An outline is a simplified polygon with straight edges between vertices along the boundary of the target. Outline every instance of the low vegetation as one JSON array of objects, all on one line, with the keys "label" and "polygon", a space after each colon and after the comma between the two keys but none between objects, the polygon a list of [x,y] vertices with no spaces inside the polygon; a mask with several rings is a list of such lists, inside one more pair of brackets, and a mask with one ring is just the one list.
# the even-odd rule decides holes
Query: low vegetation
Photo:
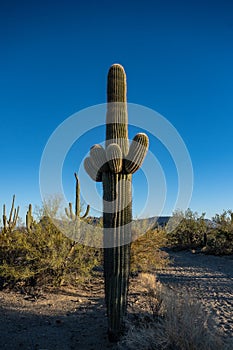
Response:
[{"label": "low vegetation", "polygon": [[172,219],[167,228],[167,242],[168,246],[177,249],[198,249],[207,254],[222,255],[233,254],[233,213],[229,210],[225,211],[221,214],[217,214],[210,220],[206,220],[204,213],[201,215],[188,209],[185,213],[181,212],[175,212]]},{"label": "low vegetation", "polygon": [[166,235],[165,230],[161,229],[154,229],[156,230],[149,229],[145,234],[140,236],[140,237],[133,241],[131,248],[131,271],[133,274],[141,272],[153,272],[158,268],[162,268],[168,265],[169,261],[169,257],[167,253],[161,250],[161,247],[165,247],[167,243]]},{"label": "low vegetation", "polygon": [[49,285],[74,284],[79,283],[85,279],[90,277],[94,267],[100,263],[101,255],[99,250],[75,243],[63,235],[53,224],[50,219],[45,217],[30,230],[28,231],[24,228],[14,230],[13,232],[9,231],[0,233],[0,285],[2,288],[7,286],[12,287],[18,285],[28,285],[32,286],[41,285]]},{"label": "low vegetation", "polygon": [[[5,221],[0,234],[0,288],[22,285],[36,286],[49,284],[54,286],[66,284],[74,285],[91,278],[95,270],[102,269],[103,259],[103,250],[76,243],[62,234],[49,218],[45,216],[46,211],[42,208],[41,213],[43,214],[37,222],[31,217],[30,224],[25,227],[13,225],[14,204],[12,206],[11,213],[7,219],[5,207],[3,217]],[[133,275],[143,272],[153,272],[157,268],[165,267],[169,262],[169,256],[160,248],[166,246],[176,249],[195,249],[206,253],[219,255],[228,254],[233,254],[233,215],[231,211],[225,211],[220,215],[216,214],[212,221],[205,220],[204,213],[200,216],[188,209],[185,213],[179,212],[174,213],[173,218],[169,223],[170,227],[150,229],[143,235],[133,231],[133,236],[139,236],[139,238],[133,241],[131,249],[131,271]],[[57,209],[59,205],[53,201],[50,207]],[[31,213],[31,205],[27,215]]]},{"label": "low vegetation", "polygon": [[135,313],[134,321],[127,321],[127,332],[117,347],[120,349],[135,350],[139,349],[150,350],[197,350],[201,349],[210,350],[217,350],[219,349],[228,350],[232,349],[233,343],[229,340],[224,340],[218,332],[211,314],[204,310],[201,302],[193,299],[188,294],[184,295],[179,295],[179,291],[175,290],[169,289],[157,281],[154,274],[142,273],[139,278],[138,282],[139,286],[147,299],[147,309]]},{"label": "low vegetation", "polygon": [[[103,249],[95,248],[80,244],[65,236],[47,215],[48,211],[52,217],[56,217],[59,207],[59,198],[54,198],[49,201],[41,208],[36,208],[38,220],[35,220],[32,215],[32,207],[30,204],[26,217],[26,227],[8,224],[12,221],[13,214],[9,214],[9,217],[5,219],[5,223],[0,232],[0,288],[30,287],[47,286],[76,285],[85,282],[94,276],[96,272],[103,270]],[[165,230],[157,229],[155,230],[150,230],[132,243],[131,256],[131,273],[134,275],[140,272],[151,272],[158,268],[168,265],[168,254],[160,250],[166,243]],[[15,197],[13,197],[11,212],[14,213],[14,205]],[[91,224],[91,217],[83,219]],[[101,227],[101,220],[94,224]],[[6,216],[6,209],[3,214]]]},{"label": "low vegetation", "polygon": [[[119,343],[118,348],[131,350],[136,349],[155,349],[172,350],[205,349],[209,350],[222,349],[227,350],[232,348],[232,344],[226,344],[217,331],[216,327],[210,314],[203,310],[202,304],[193,299],[188,295],[179,295],[178,290],[174,291],[165,287],[155,279],[155,270],[166,266],[169,262],[169,256],[161,247],[171,247],[175,249],[192,249],[211,254],[233,254],[233,215],[231,211],[225,211],[220,215],[216,215],[211,222],[204,219],[204,214],[200,215],[189,210],[184,213],[179,212],[175,213],[169,227],[150,229],[142,236],[135,228],[133,232],[133,238],[140,236],[132,242],[131,251],[131,275],[138,278],[140,291],[146,298],[147,310],[136,314],[134,321],[127,321],[127,333]],[[13,217],[15,209],[13,205],[10,214],[6,217],[6,209],[4,210],[5,222],[0,232],[0,289],[9,288],[19,288],[70,285],[79,285],[89,280],[99,271],[103,271],[103,249],[92,248],[73,241],[61,233],[46,214],[45,210],[41,211],[42,215],[40,219],[34,221],[31,205],[27,213],[27,227],[16,225]],[[85,219],[90,223],[91,217]],[[102,226],[100,222],[94,224]]]}]

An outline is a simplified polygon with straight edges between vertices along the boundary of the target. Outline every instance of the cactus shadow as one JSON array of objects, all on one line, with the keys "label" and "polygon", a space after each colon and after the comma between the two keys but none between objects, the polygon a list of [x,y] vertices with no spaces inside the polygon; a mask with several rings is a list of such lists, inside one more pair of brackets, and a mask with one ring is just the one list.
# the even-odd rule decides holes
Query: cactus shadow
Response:
[{"label": "cactus shadow", "polygon": [[[100,349],[113,349],[114,345],[109,343],[107,333],[107,321],[104,298],[100,297],[89,297],[83,302],[79,299],[83,295],[80,293],[69,293],[65,291],[54,293],[54,301],[58,300],[62,295],[68,297],[71,306],[62,310],[57,310],[51,305],[45,301],[42,302],[40,307],[31,301],[25,302],[14,303],[14,305],[4,303],[0,305],[0,349],[14,350],[19,349],[29,350],[50,349],[58,350],[77,349],[83,350]],[[5,292],[1,292],[0,299],[3,300]],[[35,310],[32,309],[35,304]]]}]

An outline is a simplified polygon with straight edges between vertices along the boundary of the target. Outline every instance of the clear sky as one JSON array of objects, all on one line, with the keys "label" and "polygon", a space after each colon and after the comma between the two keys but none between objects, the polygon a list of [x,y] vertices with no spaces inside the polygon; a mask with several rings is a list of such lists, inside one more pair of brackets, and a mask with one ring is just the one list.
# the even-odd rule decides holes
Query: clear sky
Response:
[{"label": "clear sky", "polygon": [[[121,0],[89,1],[0,1],[0,35],[1,39],[0,72],[0,106],[1,128],[0,142],[1,156],[0,187],[0,207],[4,202],[9,206],[13,194],[16,194],[16,203],[21,206],[22,217],[29,202],[40,205],[39,169],[42,152],[51,134],[65,119],[84,108],[106,102],[106,77],[110,65],[117,62],[123,65],[127,74],[128,88],[128,102],[146,106],[163,115],[177,130],[186,144],[193,164],[194,178],[193,196],[190,205],[191,209],[210,217],[224,209],[233,209],[233,154],[232,139],[233,117],[233,5],[231,0],[191,1]],[[73,201],[74,189],[73,173],[79,166],[82,158],[93,144],[104,140],[104,127],[76,142],[68,154],[63,169],[64,188],[68,200]],[[177,176],[168,153],[157,140],[152,137],[150,147],[162,166],[167,182],[167,200],[163,214],[170,214],[177,190]],[[134,199],[134,215],[138,215],[145,196],[145,178],[135,174]],[[156,215],[152,205],[147,215],[152,216]],[[95,140],[100,134],[101,140]],[[156,176],[153,183],[156,188]]]}]

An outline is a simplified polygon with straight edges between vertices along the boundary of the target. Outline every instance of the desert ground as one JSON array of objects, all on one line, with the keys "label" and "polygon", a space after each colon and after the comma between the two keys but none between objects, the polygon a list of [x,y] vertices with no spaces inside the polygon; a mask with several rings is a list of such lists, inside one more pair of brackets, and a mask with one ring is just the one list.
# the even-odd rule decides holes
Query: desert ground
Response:
[{"label": "desert ground", "polygon": [[[0,349],[13,350],[21,349],[26,350],[70,350],[75,349],[86,350],[113,349],[117,347],[113,344],[109,343],[106,332],[107,328],[106,312],[104,302],[104,285],[103,278],[99,276],[89,283],[79,288],[71,288],[65,287],[54,290],[42,290],[22,292],[22,290],[16,291],[0,291]],[[218,328],[225,337],[233,337],[233,256],[223,257],[210,256],[191,252],[168,252],[174,261],[173,265],[157,272],[157,279],[169,288],[187,292],[193,297],[203,302],[205,308],[212,312]],[[130,287],[128,312],[129,316],[139,309],[143,312],[146,306],[144,298],[137,285],[137,278],[132,278]]]}]

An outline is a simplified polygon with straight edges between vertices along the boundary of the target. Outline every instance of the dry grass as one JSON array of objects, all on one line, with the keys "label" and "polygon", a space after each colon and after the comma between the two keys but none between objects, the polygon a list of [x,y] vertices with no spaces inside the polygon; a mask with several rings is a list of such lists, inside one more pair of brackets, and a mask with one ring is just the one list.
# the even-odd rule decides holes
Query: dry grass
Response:
[{"label": "dry grass", "polygon": [[150,311],[149,317],[142,312],[138,316],[137,321],[128,324],[128,332],[122,340],[118,347],[119,349],[130,350],[136,349],[153,350],[206,350],[233,349],[232,344],[227,344],[220,335],[217,330],[216,326],[210,313],[205,312],[201,302],[192,299],[188,294],[184,295],[179,295],[178,291],[165,288],[152,274],[142,273],[139,279],[140,288],[144,289]]}]

